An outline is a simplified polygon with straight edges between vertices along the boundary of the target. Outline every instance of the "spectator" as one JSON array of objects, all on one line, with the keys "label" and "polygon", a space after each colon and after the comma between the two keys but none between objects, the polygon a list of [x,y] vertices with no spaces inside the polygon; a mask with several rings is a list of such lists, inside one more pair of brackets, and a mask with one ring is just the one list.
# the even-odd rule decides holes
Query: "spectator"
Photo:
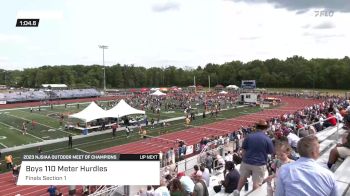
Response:
[{"label": "spectator", "polygon": [[301,157],[301,158],[293,163],[287,164],[282,166],[279,171],[277,175],[277,182],[275,195],[282,196],[289,196],[295,195],[302,196],[306,195],[329,196],[334,196],[338,195],[338,191],[333,173],[327,169],[321,166],[314,161],[320,156],[318,138],[314,135],[310,135],[301,139],[298,144],[298,151]]},{"label": "spectator", "polygon": [[185,192],[185,195],[188,196],[192,195],[194,187],[194,184],[190,177],[186,176],[184,172],[180,172],[182,173],[178,173],[177,177],[180,181],[183,188]]},{"label": "spectator", "polygon": [[243,142],[242,146],[243,150],[243,159],[240,168],[240,179],[238,187],[238,191],[240,191],[244,185],[248,177],[252,174],[253,186],[253,190],[257,189],[262,182],[263,182],[265,173],[267,168],[266,167],[268,155],[273,153],[273,145],[271,140],[265,133],[265,131],[268,127],[267,121],[261,120],[256,124],[256,132],[251,134],[247,136]]},{"label": "spectator", "polygon": [[233,191],[237,189],[238,183],[240,178],[240,174],[239,173],[235,168],[234,163],[231,161],[227,161],[225,165],[225,168],[228,172],[226,176],[224,181],[222,181],[222,184],[225,188],[225,193],[233,193]]},{"label": "spectator", "polygon": [[184,194],[184,190],[182,186],[180,181],[179,180],[175,178],[175,179],[172,180],[170,188],[170,195],[173,196],[183,196]]},{"label": "spectator", "polygon": [[329,110],[326,114],[327,120],[323,123],[323,127],[326,128],[330,126],[336,126],[337,122],[337,121],[333,114],[332,113],[333,109],[331,108],[329,108]]},{"label": "spectator", "polygon": [[165,179],[161,179],[160,183],[160,187],[157,188],[154,193],[155,196],[170,196],[170,194],[168,188],[166,186],[166,181]]},{"label": "spectator", "polygon": [[290,154],[291,156],[292,149],[289,144],[285,141],[283,141],[277,140],[275,143],[275,152],[277,157],[278,158],[274,160],[271,166],[275,174],[273,174],[267,177],[265,180],[271,182],[274,177],[275,179],[276,174],[281,166],[288,163],[295,162],[291,159],[289,159]]},{"label": "spectator", "polygon": [[210,185],[210,174],[208,169],[204,167],[206,166],[202,165],[200,166],[200,170],[202,173],[202,177],[205,182],[208,188]]},{"label": "spectator", "polygon": [[195,176],[199,170],[199,169],[198,165],[194,165],[194,171],[191,175],[191,177],[193,180]]},{"label": "spectator", "polygon": [[69,185],[69,193],[68,191],[69,196],[75,196],[76,192],[76,186],[74,185]]},{"label": "spectator", "polygon": [[211,170],[213,166],[213,159],[209,152],[207,152],[207,155],[205,159],[206,166],[208,169],[210,174],[211,172],[212,174]]},{"label": "spectator", "polygon": [[282,133],[287,137],[289,145],[291,146],[294,151],[297,151],[297,145],[300,139],[295,133],[291,132],[290,132],[287,130]]},{"label": "spectator", "polygon": [[[348,156],[350,156],[350,134],[349,130],[346,130],[348,131],[344,133],[342,138],[342,142],[341,144],[337,144],[337,146],[331,150],[329,157],[329,159],[327,165],[330,170],[332,166],[336,161],[337,161],[339,157],[344,159],[345,158]],[[348,129],[349,129],[350,125],[350,114],[344,117],[344,120],[346,129]]]},{"label": "spectator", "polygon": [[228,153],[225,153],[225,162],[229,161],[233,161],[233,156],[229,150]]},{"label": "spectator", "polygon": [[148,185],[147,187],[146,196],[154,196],[154,190],[152,186]]},{"label": "spectator", "polygon": [[206,185],[204,181],[202,179],[202,174],[199,170],[199,172],[197,172],[194,178],[195,185],[193,191],[192,196],[209,196],[208,190]]},{"label": "spectator", "polygon": [[55,186],[51,185],[47,190],[48,193],[49,191],[49,195],[52,196],[56,196],[56,192],[57,188]]}]

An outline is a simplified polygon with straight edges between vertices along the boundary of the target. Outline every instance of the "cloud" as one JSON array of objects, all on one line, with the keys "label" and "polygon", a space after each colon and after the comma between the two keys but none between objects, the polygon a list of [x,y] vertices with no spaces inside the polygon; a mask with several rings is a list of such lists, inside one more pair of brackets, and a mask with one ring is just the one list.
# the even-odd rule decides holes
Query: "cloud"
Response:
[{"label": "cloud", "polygon": [[313,37],[317,39],[321,39],[336,38],[345,37],[345,35],[343,34],[326,34],[314,33],[306,32],[302,34],[304,35],[302,36],[308,36]]},{"label": "cloud", "polygon": [[152,10],[155,12],[164,12],[174,10],[178,10],[180,9],[180,5],[178,3],[172,2],[165,2],[167,3],[157,4],[156,4],[152,6]]},{"label": "cloud", "polygon": [[6,62],[10,59],[9,58],[4,56],[0,56],[0,62]]},{"label": "cloud", "polygon": [[241,37],[238,39],[243,40],[254,40],[262,38],[259,36],[249,36],[247,37]]},{"label": "cloud", "polygon": [[10,42],[11,43],[23,43],[27,41],[28,40],[24,37],[19,35],[12,35],[4,34],[0,34],[0,43]]},{"label": "cloud", "polygon": [[306,9],[301,9],[303,10],[298,10],[297,9],[296,14],[303,14],[309,11]]},{"label": "cloud", "polygon": [[46,11],[18,11],[17,14],[17,18],[37,18],[41,20],[62,20],[63,18],[63,12],[61,11],[48,10]]},{"label": "cloud", "polygon": [[273,4],[276,8],[286,8],[284,9],[290,10],[297,11],[297,14],[305,13],[307,10],[315,8],[323,8],[329,10],[343,12],[350,12],[350,5],[349,0],[232,0],[236,2],[258,3],[269,3]]},{"label": "cloud", "polygon": [[307,25],[303,25],[302,27],[303,29],[307,29],[312,26],[309,24],[305,24]]},{"label": "cloud", "polygon": [[335,28],[335,25],[332,23],[328,22],[324,22],[320,24],[313,27],[315,29],[330,29]]}]

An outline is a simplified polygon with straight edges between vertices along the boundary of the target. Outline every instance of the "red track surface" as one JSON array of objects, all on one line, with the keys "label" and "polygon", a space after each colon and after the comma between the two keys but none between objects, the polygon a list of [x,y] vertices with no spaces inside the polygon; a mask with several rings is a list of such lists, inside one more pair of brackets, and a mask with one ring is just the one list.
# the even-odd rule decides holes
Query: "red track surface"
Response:
[{"label": "red track surface", "polygon": [[[321,102],[320,100],[304,99],[285,97],[281,97],[283,103],[287,103],[286,105],[273,110],[267,110],[252,114],[243,115],[236,118],[229,119],[214,123],[204,125],[199,127],[195,127],[178,132],[162,135],[160,138],[176,141],[174,140],[179,139],[186,141],[189,145],[196,144],[204,137],[218,136],[227,134],[239,129],[242,126],[253,125],[258,119],[267,119],[281,115],[286,113],[290,113],[308,106]],[[174,142],[166,142],[165,140],[157,139],[148,139],[144,140],[108,148],[96,152],[98,153],[127,153],[131,154],[148,153],[158,153],[161,151],[165,151],[174,146]],[[46,186],[15,186],[13,180],[11,173],[7,173],[3,174],[0,174],[0,196],[13,196],[17,194],[26,195],[26,196],[49,195],[46,191],[48,187]],[[69,188],[60,186],[60,189],[66,196]]]}]

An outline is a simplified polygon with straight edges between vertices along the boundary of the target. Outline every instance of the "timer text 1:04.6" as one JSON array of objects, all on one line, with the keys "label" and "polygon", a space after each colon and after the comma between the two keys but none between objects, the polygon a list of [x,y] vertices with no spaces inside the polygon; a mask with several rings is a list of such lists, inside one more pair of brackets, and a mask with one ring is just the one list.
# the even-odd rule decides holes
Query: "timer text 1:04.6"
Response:
[{"label": "timer text 1:04.6", "polygon": [[38,27],[39,23],[39,19],[17,19],[16,26],[17,27]]}]

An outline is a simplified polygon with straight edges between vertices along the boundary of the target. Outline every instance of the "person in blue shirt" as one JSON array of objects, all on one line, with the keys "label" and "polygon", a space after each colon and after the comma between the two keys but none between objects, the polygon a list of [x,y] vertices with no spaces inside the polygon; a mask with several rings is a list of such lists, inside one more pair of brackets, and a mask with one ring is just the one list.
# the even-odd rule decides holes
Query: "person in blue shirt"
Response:
[{"label": "person in blue shirt", "polygon": [[248,135],[244,140],[242,145],[243,153],[243,157],[242,162],[240,168],[240,178],[237,190],[240,191],[246,182],[247,178],[252,174],[253,186],[253,190],[257,189],[263,181],[267,170],[266,166],[268,158],[268,154],[272,154],[274,151],[272,140],[267,136],[265,132],[268,127],[267,122],[263,120],[259,120],[256,126],[256,132]]},{"label": "person in blue shirt", "polygon": [[47,192],[49,192],[49,195],[52,196],[56,196],[56,189],[58,189],[54,186],[52,185],[48,188]]},{"label": "person in blue shirt", "polygon": [[320,155],[319,149],[319,145],[317,137],[313,135],[309,135],[301,139],[298,143],[297,148],[299,153],[301,157],[296,161],[292,163],[286,164],[282,166],[277,174],[276,181],[276,190],[275,195],[282,196],[315,196],[313,195],[322,196],[337,196],[338,192],[336,183],[334,175],[331,171],[325,168],[320,165],[315,161]]}]

